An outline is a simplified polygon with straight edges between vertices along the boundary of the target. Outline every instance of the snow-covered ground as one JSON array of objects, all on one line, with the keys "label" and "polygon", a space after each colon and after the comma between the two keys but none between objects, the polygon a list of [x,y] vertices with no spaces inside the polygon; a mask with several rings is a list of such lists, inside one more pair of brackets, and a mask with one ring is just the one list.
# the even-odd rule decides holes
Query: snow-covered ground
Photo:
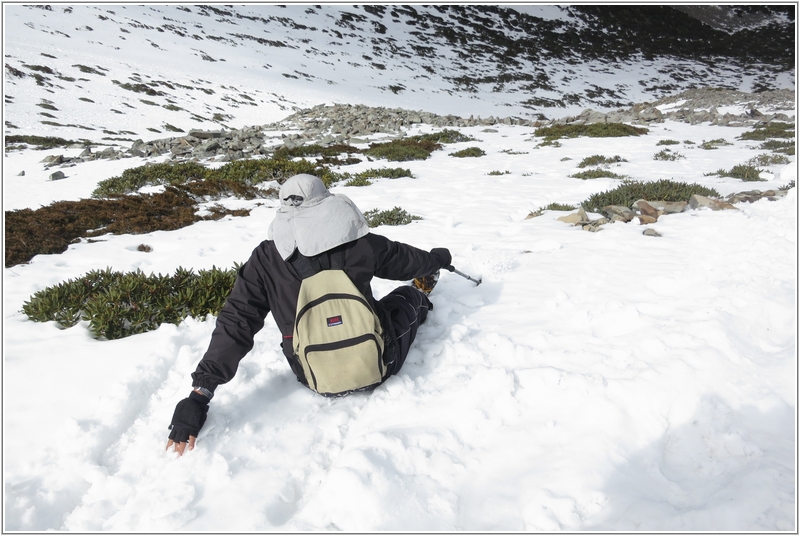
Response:
[{"label": "snow-covered ground", "polygon": [[[570,179],[581,159],[596,154],[626,158],[614,171],[640,180],[672,179],[715,187],[722,195],[745,190],[775,188],[797,179],[796,163],[770,167],[762,184],[704,175],[760,155],[754,143],[734,139],[746,129],[667,122],[638,138],[562,140],[562,147],[536,147],[530,127],[462,128],[480,140],[447,146],[426,161],[403,163],[416,177],[376,181],[366,188],[335,186],[332,192],[350,196],[362,210],[399,206],[424,218],[404,227],[378,227],[373,231],[422,248],[449,247],[457,269],[484,279],[480,286],[445,272],[432,296],[435,305],[400,373],[372,393],[328,400],[298,384],[278,347],[279,333],[270,318],[234,381],[218,389],[195,450],[179,458],[164,449],[174,405],[190,393],[190,375],[208,345],[215,319],[193,319],[113,342],[93,340],[84,323],[69,329],[29,321],[19,310],[33,292],[96,268],[170,273],[179,268],[232,267],[264,239],[277,205],[269,200],[246,217],[203,222],[177,231],[103,237],[102,242],[74,244],[64,254],[36,256],[30,264],[4,269],[4,369],[3,373],[5,530],[138,531],[359,531],[796,530],[796,188],[780,201],[763,200],[721,212],[699,210],[661,217],[652,227],[664,236],[644,237],[641,225],[615,223],[594,234],[558,221],[559,211],[526,220],[528,213],[552,202],[576,204],[619,183],[613,179]],[[67,170],[68,179],[51,183],[39,160],[65,150],[10,152],[4,159],[4,205],[6,210],[86,197],[97,182],[143,162],[137,159],[82,164]],[[696,142],[671,147],[687,157],[671,163],[652,159],[664,139]],[[458,159],[447,154],[473,145],[483,148],[487,157]],[[707,151],[697,147],[702,141],[721,138],[734,144]],[[403,283],[375,280],[376,297]],[[348,172],[392,163],[377,161],[347,167]],[[152,247],[151,253],[136,251],[142,242]]]}]

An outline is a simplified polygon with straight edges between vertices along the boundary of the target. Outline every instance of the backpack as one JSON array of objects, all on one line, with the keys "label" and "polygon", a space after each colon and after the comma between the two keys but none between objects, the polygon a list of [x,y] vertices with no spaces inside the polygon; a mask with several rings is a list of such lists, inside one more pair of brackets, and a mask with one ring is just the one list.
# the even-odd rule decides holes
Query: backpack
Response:
[{"label": "backpack", "polygon": [[326,396],[345,394],[351,391],[371,388],[381,383],[386,373],[383,357],[384,343],[380,319],[343,269],[344,263],[344,250],[340,250],[310,258],[298,254],[295,260],[290,261],[302,278],[297,305],[293,336],[293,351],[303,369],[309,388]]}]

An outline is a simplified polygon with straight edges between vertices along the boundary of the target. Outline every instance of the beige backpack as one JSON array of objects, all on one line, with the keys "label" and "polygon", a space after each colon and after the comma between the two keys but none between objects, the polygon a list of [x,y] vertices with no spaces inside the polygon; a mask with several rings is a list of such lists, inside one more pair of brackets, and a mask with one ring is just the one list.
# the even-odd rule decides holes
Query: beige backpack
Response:
[{"label": "beige backpack", "polygon": [[[310,388],[323,395],[337,395],[378,385],[383,380],[386,370],[382,357],[384,345],[380,320],[367,301],[344,271],[331,267],[303,279],[298,299],[293,337],[294,352],[299,360]],[[309,267],[297,271],[304,275],[314,271]],[[333,264],[343,265],[343,254],[340,261],[336,263],[336,256],[332,256]]]}]

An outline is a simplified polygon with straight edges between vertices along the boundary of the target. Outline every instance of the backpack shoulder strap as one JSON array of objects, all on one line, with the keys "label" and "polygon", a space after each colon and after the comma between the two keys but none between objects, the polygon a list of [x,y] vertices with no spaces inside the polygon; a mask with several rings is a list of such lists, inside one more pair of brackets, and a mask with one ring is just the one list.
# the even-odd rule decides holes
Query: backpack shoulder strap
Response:
[{"label": "backpack shoulder strap", "polygon": [[344,269],[345,252],[343,248],[336,248],[336,249],[324,252],[318,255],[311,257],[303,256],[298,250],[289,260],[302,279],[306,279],[324,270],[340,270]]}]

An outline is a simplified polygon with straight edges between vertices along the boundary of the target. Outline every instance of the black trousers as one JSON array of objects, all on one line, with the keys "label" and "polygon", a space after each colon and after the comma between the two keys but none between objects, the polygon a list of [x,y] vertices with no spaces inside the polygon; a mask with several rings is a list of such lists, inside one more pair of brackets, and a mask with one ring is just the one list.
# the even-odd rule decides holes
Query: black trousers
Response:
[{"label": "black trousers", "polygon": [[392,375],[398,373],[403,365],[412,343],[415,339],[418,327],[424,322],[429,310],[433,309],[433,305],[425,294],[411,286],[400,286],[379,301],[381,307],[388,312],[391,323],[389,336],[387,337],[384,355],[387,366],[387,378]]}]

